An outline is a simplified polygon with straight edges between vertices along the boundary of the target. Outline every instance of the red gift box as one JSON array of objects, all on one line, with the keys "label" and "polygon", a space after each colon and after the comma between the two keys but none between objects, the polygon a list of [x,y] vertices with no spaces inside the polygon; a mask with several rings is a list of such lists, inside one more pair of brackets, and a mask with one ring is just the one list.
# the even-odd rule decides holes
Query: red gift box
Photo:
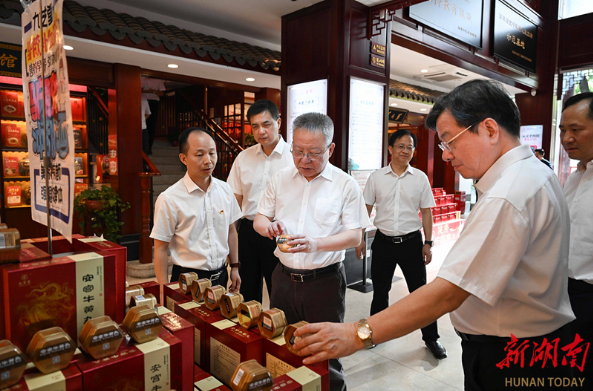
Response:
[{"label": "red gift box", "polygon": [[[180,340],[181,340],[181,361],[182,387],[180,391],[193,391],[194,343],[194,325],[173,312],[171,312],[164,307],[159,307],[159,312],[163,325],[163,327]],[[168,312],[161,313],[161,309]]]},{"label": "red gift box", "polygon": [[18,165],[18,157],[14,156],[9,156],[11,157],[6,156],[8,157],[4,157],[4,166],[3,164],[4,172],[4,176],[7,177],[19,176]]},{"label": "red gift box", "polygon": [[21,132],[21,127],[19,122],[13,122],[2,122],[1,127],[1,131],[2,135],[3,145],[7,147],[27,147],[26,145],[22,145]]},{"label": "red gift box", "polygon": [[[280,335],[280,336],[271,340],[267,339],[264,339],[264,357],[264,364],[268,369],[274,379],[275,379],[303,365],[302,361],[305,357],[298,356],[288,350],[285,342],[284,335]],[[329,361],[325,361],[314,364],[314,366],[318,366],[327,371],[329,370]]]},{"label": "red gift box", "polygon": [[76,364],[82,373],[82,378],[85,391],[151,390],[155,387],[162,387],[158,390],[167,390],[172,389],[181,390],[181,341],[163,328],[159,334],[159,338],[142,344],[136,344],[127,336],[115,355],[99,360],[95,360],[86,356],[80,359]]},{"label": "red gift box", "polygon": [[85,120],[84,109],[83,99],[81,98],[76,98],[72,97],[70,98],[71,108],[72,120],[75,121],[83,121]]},{"label": "red gift box", "polygon": [[[52,245],[53,255],[69,253],[73,253],[73,247],[72,243],[67,240],[64,236],[52,236]],[[37,247],[46,252],[48,252],[48,237],[42,237],[29,239],[28,238],[28,242],[33,244]],[[80,238],[84,238],[84,236],[79,234],[73,234],[71,239]]]},{"label": "red gift box", "polygon": [[160,286],[157,282],[153,281],[148,281],[150,282],[146,282],[138,284],[132,284],[139,286],[143,288],[145,294],[153,294],[157,300],[158,301],[160,301]]},{"label": "red gift box", "polygon": [[51,260],[4,265],[2,269],[4,308],[5,336],[22,350],[26,349],[33,335],[40,330],[55,326],[60,327],[76,341],[85,321],[98,316],[107,315],[114,319],[117,311],[116,297],[119,292],[116,288],[116,261],[113,255],[107,254],[87,253],[58,258]]},{"label": "red gift box", "polygon": [[197,365],[194,368],[194,389],[202,391],[230,391],[230,389],[224,385],[217,379],[208,373],[204,371]]},{"label": "red gift box", "polygon": [[30,243],[21,243],[21,249],[19,261],[22,263],[26,262],[39,261],[50,260],[53,258],[48,253],[38,248]]},{"label": "red gift box", "polygon": [[12,386],[2,390],[5,391],[24,391],[46,389],[72,391],[82,391],[83,389],[81,372],[72,362],[68,367],[63,370],[44,375],[35,368],[27,369],[19,382]]},{"label": "red gift box", "polygon": [[442,222],[442,218],[439,214],[438,216],[435,216],[434,219],[435,220],[434,223],[437,224]]},{"label": "red gift box", "polygon": [[21,186],[6,186],[6,206],[20,206],[22,202],[21,191]]},{"label": "red gift box", "polygon": [[209,368],[209,355],[207,349],[206,342],[208,329],[207,329],[206,325],[223,320],[224,318],[215,314],[206,308],[206,307],[192,301],[188,301],[184,302],[176,302],[174,305],[174,312],[194,325],[194,362],[207,371]]},{"label": "red gift box", "polygon": [[163,294],[165,302],[165,307],[174,312],[174,303],[179,302],[185,302],[192,299],[191,292],[185,295],[182,293],[180,291],[178,282],[174,283],[168,284],[163,285]]},{"label": "red gift box", "polygon": [[11,91],[5,90],[0,93],[0,115],[4,117],[23,117],[22,113],[19,113],[19,99],[17,91]]},{"label": "red gift box", "polygon": [[251,332],[227,319],[218,322],[206,325],[206,348],[209,353],[209,372],[226,385],[230,386],[233,374],[237,366],[242,362],[254,359],[261,364],[263,363],[263,337]]},{"label": "red gift box", "polygon": [[304,366],[297,369],[275,379],[272,389],[274,391],[282,390],[283,391],[297,391],[306,390],[329,391],[329,371],[320,367]]}]

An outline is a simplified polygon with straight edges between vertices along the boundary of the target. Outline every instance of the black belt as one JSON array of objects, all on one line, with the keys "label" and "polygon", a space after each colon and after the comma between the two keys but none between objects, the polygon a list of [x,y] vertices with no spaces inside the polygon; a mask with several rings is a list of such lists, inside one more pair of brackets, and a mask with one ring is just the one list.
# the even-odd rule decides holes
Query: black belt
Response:
[{"label": "black belt", "polygon": [[205,272],[212,273],[208,279],[213,280],[217,280],[223,272],[225,270],[226,270],[227,266],[226,261],[223,266],[221,268],[214,270],[206,270],[196,269],[184,267],[177,265],[173,265],[173,267],[177,267],[182,268],[187,270],[191,270],[195,271],[198,275],[198,279],[201,273]]},{"label": "black belt", "polygon": [[292,282],[304,282],[331,275],[336,273],[339,269],[341,265],[341,262],[339,262],[322,268],[310,270],[292,269],[285,266],[281,263],[280,264],[282,268],[282,272],[291,277]]},{"label": "black belt", "polygon": [[[462,333],[455,329],[455,331],[460,338],[464,341],[473,342],[487,343],[494,344],[506,344],[512,341],[511,337],[504,337],[484,335],[478,335]],[[536,338],[546,338],[549,340],[553,339],[565,332],[567,329],[566,325],[546,335],[529,337],[523,338],[516,338],[520,342]]]},{"label": "black belt", "polygon": [[388,236],[384,234],[379,230],[377,230],[376,235],[377,237],[382,239],[383,240],[396,244],[402,243],[406,241],[415,237],[420,234],[420,231],[415,231],[411,233],[405,235],[397,236]]}]

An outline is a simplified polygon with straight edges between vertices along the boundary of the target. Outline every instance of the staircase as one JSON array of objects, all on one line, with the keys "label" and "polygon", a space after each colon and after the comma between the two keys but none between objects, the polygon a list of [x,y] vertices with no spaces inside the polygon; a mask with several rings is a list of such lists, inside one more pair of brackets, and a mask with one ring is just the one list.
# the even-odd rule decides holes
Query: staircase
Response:
[{"label": "staircase", "polygon": [[179,151],[178,147],[174,147],[166,140],[157,140],[154,140],[152,149],[153,154],[149,156],[152,161],[161,173],[161,176],[153,178],[153,206],[156,201],[161,192],[162,192],[175,183],[185,175],[186,169],[179,159]]}]

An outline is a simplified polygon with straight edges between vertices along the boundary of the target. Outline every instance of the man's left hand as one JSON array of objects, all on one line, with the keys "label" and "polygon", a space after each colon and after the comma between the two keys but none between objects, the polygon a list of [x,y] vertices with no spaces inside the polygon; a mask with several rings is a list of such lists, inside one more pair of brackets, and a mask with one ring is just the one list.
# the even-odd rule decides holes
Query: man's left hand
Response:
[{"label": "man's left hand", "polygon": [[307,235],[291,235],[287,244],[290,246],[296,246],[292,247],[288,250],[291,253],[296,253],[300,252],[311,253],[317,252],[318,248],[318,240]]},{"label": "man's left hand", "polygon": [[303,364],[307,365],[333,358],[338,358],[348,356],[363,348],[364,345],[357,336],[357,325],[354,323],[316,323],[299,327],[295,332],[294,336],[301,337],[306,336],[299,341],[294,346],[300,356],[305,356],[312,355],[303,360]]},{"label": "man's left hand", "polygon": [[230,287],[229,290],[230,293],[238,293],[240,289],[241,283],[241,279],[239,273],[238,268],[231,268],[231,282],[232,282]]},{"label": "man's left hand", "polygon": [[424,244],[422,250],[422,256],[424,261],[424,265],[428,265],[432,260],[432,246],[428,244]]}]

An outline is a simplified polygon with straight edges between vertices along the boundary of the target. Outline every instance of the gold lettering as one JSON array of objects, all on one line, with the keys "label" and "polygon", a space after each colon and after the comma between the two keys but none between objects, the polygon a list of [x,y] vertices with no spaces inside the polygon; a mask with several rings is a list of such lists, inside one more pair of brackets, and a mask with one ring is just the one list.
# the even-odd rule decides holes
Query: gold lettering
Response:
[{"label": "gold lettering", "polygon": [[9,68],[13,68],[16,66],[15,62],[18,58],[12,55],[8,55],[4,52],[0,57],[0,65],[2,66],[6,66]]}]

